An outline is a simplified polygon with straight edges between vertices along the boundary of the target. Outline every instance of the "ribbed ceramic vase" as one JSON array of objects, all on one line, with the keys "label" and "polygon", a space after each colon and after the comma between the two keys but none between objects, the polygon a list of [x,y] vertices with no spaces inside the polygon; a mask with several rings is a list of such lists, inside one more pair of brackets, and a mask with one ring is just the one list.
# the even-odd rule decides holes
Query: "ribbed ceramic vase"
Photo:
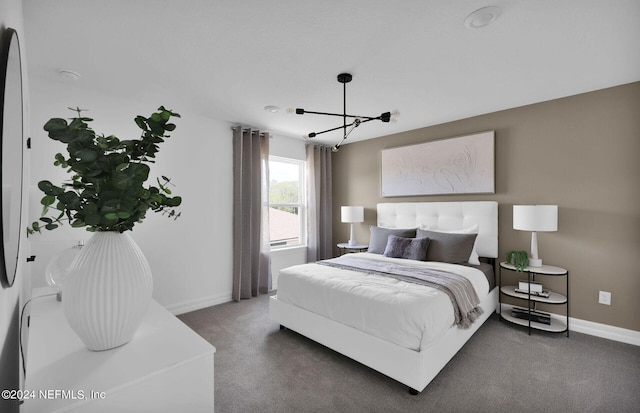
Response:
[{"label": "ribbed ceramic vase", "polygon": [[146,259],[137,245],[127,233],[109,232],[95,232],[72,263],[63,288],[62,304],[65,317],[70,325],[89,350],[98,351],[107,350],[124,345],[132,339],[146,312],[151,298],[153,284],[151,271]]}]

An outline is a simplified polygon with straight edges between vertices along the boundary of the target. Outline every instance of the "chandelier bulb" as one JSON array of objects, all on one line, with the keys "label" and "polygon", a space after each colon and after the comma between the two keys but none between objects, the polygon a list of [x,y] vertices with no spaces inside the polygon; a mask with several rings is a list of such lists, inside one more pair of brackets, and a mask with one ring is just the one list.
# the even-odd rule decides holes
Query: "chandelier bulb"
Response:
[{"label": "chandelier bulb", "polygon": [[295,109],[293,108],[287,108],[286,112],[289,114],[293,114],[295,113]]},{"label": "chandelier bulb", "polygon": [[394,117],[398,117],[400,114],[401,113],[397,110],[393,110],[395,111],[391,112],[391,116]]}]

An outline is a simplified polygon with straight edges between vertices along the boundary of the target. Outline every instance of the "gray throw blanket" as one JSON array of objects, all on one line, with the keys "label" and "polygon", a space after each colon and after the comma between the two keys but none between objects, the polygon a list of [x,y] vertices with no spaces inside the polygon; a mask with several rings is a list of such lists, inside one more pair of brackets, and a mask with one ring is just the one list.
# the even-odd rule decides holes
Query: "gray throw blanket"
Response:
[{"label": "gray throw blanket", "polygon": [[461,275],[445,271],[408,265],[392,262],[374,260],[352,257],[345,255],[338,258],[320,261],[317,264],[372,274],[378,274],[392,277],[399,280],[433,287],[447,294],[453,305],[456,324],[463,328],[469,328],[474,321],[484,312],[479,305],[479,299],[470,281]]}]

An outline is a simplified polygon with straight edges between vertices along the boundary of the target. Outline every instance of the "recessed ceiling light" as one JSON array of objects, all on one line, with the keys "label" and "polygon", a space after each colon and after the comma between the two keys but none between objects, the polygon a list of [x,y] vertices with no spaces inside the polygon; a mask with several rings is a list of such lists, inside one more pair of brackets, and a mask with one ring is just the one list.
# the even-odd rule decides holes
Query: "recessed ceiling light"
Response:
[{"label": "recessed ceiling light", "polygon": [[493,23],[501,14],[501,8],[493,6],[488,6],[479,9],[473,12],[466,17],[465,22],[465,26],[472,29],[476,29],[485,27]]},{"label": "recessed ceiling light", "polygon": [[80,74],[74,71],[67,69],[60,69],[58,72],[59,76],[65,79],[72,80],[77,80],[80,78]]},{"label": "recessed ceiling light", "polygon": [[264,107],[264,110],[269,112],[272,113],[276,113],[280,111],[280,109],[278,106],[270,105],[269,105]]}]

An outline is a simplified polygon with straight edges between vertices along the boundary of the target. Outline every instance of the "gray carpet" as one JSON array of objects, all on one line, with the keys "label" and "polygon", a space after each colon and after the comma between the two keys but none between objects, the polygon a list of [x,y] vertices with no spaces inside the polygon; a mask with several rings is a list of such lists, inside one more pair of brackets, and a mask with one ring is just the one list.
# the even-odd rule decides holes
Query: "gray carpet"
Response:
[{"label": "gray carpet", "polygon": [[232,302],[182,315],[178,317],[216,347],[215,362],[215,407],[217,413],[250,412],[497,412],[636,412],[640,412],[640,347],[573,332],[569,336],[534,332],[530,337],[523,328],[503,322],[494,314],[424,390],[417,396],[410,395],[405,386],[391,379],[289,330],[282,330],[268,317],[268,295],[239,302]]}]

